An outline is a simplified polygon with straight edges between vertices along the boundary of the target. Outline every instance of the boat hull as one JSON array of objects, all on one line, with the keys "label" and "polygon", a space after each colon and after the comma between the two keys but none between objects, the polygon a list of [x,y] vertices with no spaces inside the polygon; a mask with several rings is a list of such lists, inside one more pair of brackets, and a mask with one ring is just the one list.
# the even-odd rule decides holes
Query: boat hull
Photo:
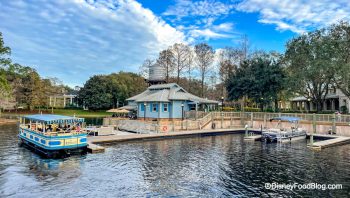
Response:
[{"label": "boat hull", "polygon": [[262,141],[269,142],[276,142],[283,143],[295,141],[301,140],[305,140],[306,138],[306,133],[302,133],[297,135],[280,135],[279,133],[275,133],[263,132],[262,135]]},{"label": "boat hull", "polygon": [[67,157],[73,154],[85,154],[87,150],[87,135],[83,134],[72,136],[46,136],[27,129],[20,128],[18,138],[19,136],[19,144],[24,146],[37,153],[44,157],[51,158],[58,158]]}]

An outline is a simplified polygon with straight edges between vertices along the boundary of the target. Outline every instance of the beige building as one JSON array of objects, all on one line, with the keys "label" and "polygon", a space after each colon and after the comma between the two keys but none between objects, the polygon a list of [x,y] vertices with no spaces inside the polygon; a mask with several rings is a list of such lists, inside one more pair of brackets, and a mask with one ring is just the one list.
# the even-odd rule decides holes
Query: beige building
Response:
[{"label": "beige building", "polygon": [[[325,111],[340,111],[342,106],[346,106],[349,113],[350,105],[350,99],[339,89],[330,89],[328,94],[326,96],[325,100],[322,105],[322,110]],[[309,99],[308,99],[303,96],[299,96],[301,97],[297,97],[290,100],[291,104],[291,109],[295,110],[316,111],[316,104]]]},{"label": "beige building", "polygon": [[62,108],[70,106],[73,106],[78,107],[77,95],[71,94],[62,94],[64,95],[60,95],[50,96],[49,99],[49,106],[51,107]]}]

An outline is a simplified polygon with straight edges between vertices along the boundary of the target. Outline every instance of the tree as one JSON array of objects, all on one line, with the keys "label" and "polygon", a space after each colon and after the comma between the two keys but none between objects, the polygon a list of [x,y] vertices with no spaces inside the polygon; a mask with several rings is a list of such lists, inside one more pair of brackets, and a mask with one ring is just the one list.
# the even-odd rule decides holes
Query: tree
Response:
[{"label": "tree", "polygon": [[220,79],[221,83],[220,86],[221,92],[221,96],[226,96],[225,90],[226,92],[225,85],[226,81],[230,78],[228,77],[234,74],[233,73],[237,70],[238,64],[240,64],[241,51],[233,48],[231,47],[225,47],[224,49],[220,51],[218,55],[219,63],[219,72],[218,72]]},{"label": "tree", "polygon": [[0,67],[4,67],[8,65],[9,63],[10,65],[11,60],[6,56],[9,56],[11,54],[11,50],[10,47],[6,46],[5,45],[3,39],[1,31],[0,33]]},{"label": "tree", "polygon": [[[11,50],[9,47],[5,46],[2,36],[2,34],[0,31],[0,98],[1,100],[4,99],[8,98],[10,95],[11,88],[6,77],[6,73],[5,68],[10,62],[10,59],[6,57],[11,54]],[[0,101],[1,103],[3,102],[1,101]],[[1,104],[0,107],[1,109]]]},{"label": "tree", "polygon": [[278,99],[278,93],[282,91],[284,83],[285,75],[280,59],[276,59],[276,57],[271,53],[261,53],[263,54],[258,54],[247,60],[242,63],[241,67],[238,68],[237,71],[230,76],[226,84],[229,99],[234,100],[240,99],[245,96],[247,96],[252,99],[255,103],[259,104],[262,111],[265,105],[269,104],[274,101],[275,103]]},{"label": "tree", "polygon": [[293,39],[288,42],[285,54],[285,61],[288,66],[289,82],[289,87],[299,95],[306,97],[316,104],[317,112],[321,111],[323,101],[324,101],[330,87],[333,78],[335,74],[335,68],[332,63],[334,56],[334,51],[328,29],[320,29],[300,36]]},{"label": "tree", "polygon": [[194,64],[194,52],[192,47],[189,47],[189,51],[188,51],[186,64],[187,64],[186,68],[187,68],[188,79],[187,84],[188,82],[187,89],[190,93],[192,90],[192,73],[194,69],[193,62]]},{"label": "tree", "polygon": [[109,75],[97,75],[90,78],[80,90],[78,93],[78,97],[82,104],[90,109],[94,110],[101,109],[116,108],[121,106],[125,103],[126,99],[141,92],[146,88],[146,84],[144,79],[140,75],[128,72],[121,72],[117,73],[113,73]]},{"label": "tree", "polygon": [[151,59],[146,59],[143,63],[139,68],[139,75],[145,78],[146,79],[148,79],[149,75],[149,68],[153,65],[154,65],[156,61]]},{"label": "tree", "polygon": [[175,63],[174,56],[173,52],[169,49],[167,49],[162,51],[161,51],[157,60],[157,64],[164,68],[166,80],[167,84],[169,81],[169,77],[170,77],[172,72],[174,71],[174,67]]},{"label": "tree", "polygon": [[172,53],[173,53],[175,69],[177,78],[175,83],[179,83],[181,73],[182,73],[185,68],[188,64],[188,61],[190,50],[189,46],[182,43],[175,43],[171,48]]},{"label": "tree", "polygon": [[83,102],[85,104],[82,104],[92,110],[103,109],[107,109],[112,107],[111,103],[112,99],[112,94],[108,91],[108,86],[110,82],[105,75],[96,75],[92,77],[85,83],[83,88],[79,91],[78,96]]},{"label": "tree", "polygon": [[342,21],[337,24],[331,26],[330,29],[331,41],[334,48],[333,66],[336,72],[333,80],[337,87],[350,99],[350,23]]},{"label": "tree", "polygon": [[126,99],[132,96],[140,93],[145,90],[147,86],[144,78],[136,74],[129,72],[120,72],[118,73],[113,73],[107,76],[108,80],[109,81],[110,81],[108,88],[112,95],[112,103],[113,107],[120,107],[121,105],[126,103]]},{"label": "tree", "polygon": [[197,66],[200,74],[201,82],[201,96],[204,97],[204,86],[205,80],[210,69],[212,65],[214,58],[214,51],[212,47],[205,43],[202,43],[195,45],[195,50]]}]

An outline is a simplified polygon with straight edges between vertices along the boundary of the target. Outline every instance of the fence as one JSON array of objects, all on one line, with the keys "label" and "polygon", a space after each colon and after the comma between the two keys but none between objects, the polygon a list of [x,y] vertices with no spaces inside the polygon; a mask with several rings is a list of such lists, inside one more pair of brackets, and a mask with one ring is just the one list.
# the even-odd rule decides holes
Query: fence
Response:
[{"label": "fence", "polygon": [[[122,130],[132,131],[138,133],[156,133],[171,132],[191,130],[211,129],[213,122],[216,128],[226,128],[243,127],[247,124],[252,128],[271,127],[273,123],[268,122],[271,118],[284,116],[289,117],[300,117],[304,127],[307,128],[311,133],[311,129],[313,118],[315,115],[315,120],[318,127],[318,132],[325,133],[331,128],[335,131],[338,131],[340,135],[350,136],[350,115],[321,114],[312,114],[290,113],[275,113],[253,112],[211,112],[209,113],[201,113],[201,118],[194,119],[166,121],[168,122],[144,122],[136,120],[119,120],[118,124],[118,128]],[[194,114],[185,114],[189,116]]]}]

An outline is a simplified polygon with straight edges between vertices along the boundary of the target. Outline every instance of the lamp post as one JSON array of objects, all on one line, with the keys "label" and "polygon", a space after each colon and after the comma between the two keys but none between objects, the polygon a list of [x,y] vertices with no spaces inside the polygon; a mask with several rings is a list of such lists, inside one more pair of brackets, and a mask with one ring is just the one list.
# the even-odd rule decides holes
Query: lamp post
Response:
[{"label": "lamp post", "polygon": [[311,112],[311,102],[310,104],[311,100],[310,98],[307,99],[308,103],[307,112],[308,114],[310,110]]},{"label": "lamp post", "polygon": [[224,97],[222,95],[221,100],[222,103],[221,104],[221,111],[223,111],[224,103]]},{"label": "lamp post", "polygon": [[147,107],[146,109],[147,104],[148,103],[144,102],[144,122],[146,118],[146,111]]}]

